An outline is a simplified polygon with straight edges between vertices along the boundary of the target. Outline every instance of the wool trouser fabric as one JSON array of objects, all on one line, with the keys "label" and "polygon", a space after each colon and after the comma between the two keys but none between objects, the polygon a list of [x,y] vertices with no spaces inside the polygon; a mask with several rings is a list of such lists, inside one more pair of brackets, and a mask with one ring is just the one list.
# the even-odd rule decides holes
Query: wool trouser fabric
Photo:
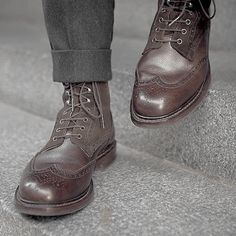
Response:
[{"label": "wool trouser fabric", "polygon": [[114,0],[42,0],[46,26],[52,51],[53,69],[53,80],[57,82],[66,82],[75,83],[79,82],[108,81],[112,78],[111,65],[111,50],[110,48],[113,36],[114,10]]}]

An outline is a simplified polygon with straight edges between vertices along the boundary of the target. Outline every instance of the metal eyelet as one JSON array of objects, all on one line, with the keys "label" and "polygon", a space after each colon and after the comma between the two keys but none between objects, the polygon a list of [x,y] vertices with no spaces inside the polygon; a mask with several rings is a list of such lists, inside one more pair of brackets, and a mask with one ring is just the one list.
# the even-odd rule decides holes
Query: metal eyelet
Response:
[{"label": "metal eyelet", "polygon": [[83,120],[84,122],[88,122],[88,118],[86,116]]},{"label": "metal eyelet", "polygon": [[159,32],[160,30],[159,26],[158,28],[157,26],[155,29],[156,32]]},{"label": "metal eyelet", "polygon": [[187,30],[186,29],[182,29],[181,32],[183,35],[187,34]]},{"label": "metal eyelet", "polygon": [[58,138],[54,136],[52,140],[55,142],[57,139]]},{"label": "metal eyelet", "polygon": [[83,130],[85,129],[85,126],[81,126],[80,129]]},{"label": "metal eyelet", "polygon": [[182,39],[178,38],[180,39],[177,39],[177,42],[180,46],[183,42]]},{"label": "metal eyelet", "polygon": [[90,103],[91,101],[91,100],[87,98],[87,102]]},{"label": "metal eyelet", "polygon": [[191,20],[190,19],[186,19],[185,23],[186,21],[186,25],[190,25],[191,24]]},{"label": "metal eyelet", "polygon": [[82,138],[82,135],[80,134],[78,134],[77,138],[80,139]]},{"label": "metal eyelet", "polygon": [[153,38],[152,41],[154,43],[158,42],[156,38]]},{"label": "metal eyelet", "polygon": [[91,92],[91,89],[89,88],[87,88],[88,92]]},{"label": "metal eyelet", "polygon": [[159,22],[162,23],[163,23],[164,20],[162,16],[160,19],[159,17]]},{"label": "metal eyelet", "polygon": [[58,128],[57,127],[56,132],[60,132],[61,130],[62,129]]},{"label": "metal eyelet", "polygon": [[62,124],[64,123],[64,120],[62,118],[59,123]]},{"label": "metal eyelet", "polygon": [[193,7],[193,3],[191,2],[188,3],[188,8],[192,8]]},{"label": "metal eyelet", "polygon": [[70,93],[67,89],[65,92],[65,96],[70,97]]},{"label": "metal eyelet", "polygon": [[163,8],[161,11],[163,13],[167,12],[167,10]]}]

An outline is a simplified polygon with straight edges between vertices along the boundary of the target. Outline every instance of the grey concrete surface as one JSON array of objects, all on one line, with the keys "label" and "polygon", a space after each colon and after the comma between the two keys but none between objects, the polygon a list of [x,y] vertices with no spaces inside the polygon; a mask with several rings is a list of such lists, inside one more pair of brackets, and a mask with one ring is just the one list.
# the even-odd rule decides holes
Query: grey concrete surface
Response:
[{"label": "grey concrete surface", "polygon": [[[149,31],[157,6],[157,0],[116,0],[115,19],[115,34],[119,36],[130,38],[140,38],[145,39]],[[225,1],[221,0],[215,0],[217,5],[217,13],[216,17],[213,21],[212,30],[212,40],[211,45],[213,49],[217,49],[219,50],[224,49],[226,50],[235,49],[236,45],[235,37],[236,27],[235,20],[236,0],[230,0]],[[6,20],[15,22],[22,21],[33,25],[43,31],[43,16],[41,6],[41,0],[0,0],[1,7],[0,8],[0,20]]]},{"label": "grey concrete surface", "polygon": [[[112,106],[116,128],[117,138],[121,143],[135,148],[140,151],[147,152],[158,157],[178,162],[203,172],[211,176],[226,178],[231,181],[236,182],[236,154],[235,145],[236,141],[235,104],[236,93],[235,88],[236,84],[235,73],[236,52],[220,51],[211,50],[211,55],[213,78],[212,88],[208,97],[203,105],[188,117],[173,126],[169,126],[154,130],[145,130],[136,128],[131,124],[129,116],[129,104],[133,83],[133,76],[136,63],[145,43],[143,40],[124,39],[116,37],[113,43],[113,80],[111,84]],[[24,24],[0,23],[0,32],[4,32],[0,38],[0,67],[1,75],[0,86],[1,100],[39,115],[53,120],[61,105],[62,86],[51,82],[51,62],[46,35],[38,32],[37,28]],[[15,33],[18,37],[13,37],[16,29],[25,29]]]},{"label": "grey concrete surface", "polygon": [[1,180],[0,191],[0,235],[6,236],[11,235],[59,236],[72,235],[80,236],[111,235],[115,236],[136,235],[152,236],[157,235],[166,235],[221,236],[234,236],[236,231],[236,190],[234,186],[210,179],[198,173],[153,156],[136,151],[119,144],[117,160],[110,168],[103,172],[96,172],[94,176],[95,190],[95,200],[85,209],[75,214],[62,217],[27,217],[17,213],[13,204],[14,191],[18,183],[20,175],[24,167],[34,154],[45,143],[54,123],[47,120],[7,105],[0,103],[0,118],[0,164],[0,176]]},{"label": "grey concrete surface", "polygon": [[74,235],[115,235],[153,235],[234,236],[236,231],[236,125],[235,82],[236,66],[235,16],[236,4],[235,0],[216,0],[218,12],[212,26],[211,57],[213,77],[213,84],[205,103],[188,117],[172,126],[163,127],[156,130],[146,130],[135,128],[129,118],[129,102],[133,81],[134,69],[139,56],[145,44],[147,35],[156,9],[156,0],[116,0],[115,39],[113,43],[113,81],[111,82],[112,106],[118,142],[118,158],[114,165],[104,172],[96,172],[94,177],[95,187],[95,201],[81,212],[66,217],[38,218],[22,216],[15,211],[13,204],[13,195],[23,168],[30,159],[47,140],[53,125],[52,121],[61,105],[61,85],[51,82],[51,61],[48,43],[43,23],[43,18],[40,0],[0,0],[0,139],[0,235],[6,236],[25,235],[47,236]]}]

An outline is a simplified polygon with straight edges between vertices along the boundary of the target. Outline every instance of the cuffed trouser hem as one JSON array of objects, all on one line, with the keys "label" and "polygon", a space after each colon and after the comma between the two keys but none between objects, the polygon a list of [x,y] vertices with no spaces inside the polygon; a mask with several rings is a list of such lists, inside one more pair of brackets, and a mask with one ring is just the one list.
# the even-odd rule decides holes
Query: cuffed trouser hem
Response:
[{"label": "cuffed trouser hem", "polygon": [[111,80],[112,76],[111,65],[111,49],[96,49],[94,50],[52,50],[53,70],[53,80],[56,82],[68,82],[72,83],[89,82],[105,82]]}]

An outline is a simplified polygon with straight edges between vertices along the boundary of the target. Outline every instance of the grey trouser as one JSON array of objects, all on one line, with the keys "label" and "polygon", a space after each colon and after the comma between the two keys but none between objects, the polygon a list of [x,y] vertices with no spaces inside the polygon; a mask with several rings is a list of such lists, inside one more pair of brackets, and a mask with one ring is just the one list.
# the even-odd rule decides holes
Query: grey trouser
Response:
[{"label": "grey trouser", "polygon": [[59,82],[79,82],[102,81],[107,81],[112,78],[111,65],[111,48],[110,50],[113,34],[114,12],[114,0],[42,0],[46,26],[52,51],[53,69],[53,80]]}]

